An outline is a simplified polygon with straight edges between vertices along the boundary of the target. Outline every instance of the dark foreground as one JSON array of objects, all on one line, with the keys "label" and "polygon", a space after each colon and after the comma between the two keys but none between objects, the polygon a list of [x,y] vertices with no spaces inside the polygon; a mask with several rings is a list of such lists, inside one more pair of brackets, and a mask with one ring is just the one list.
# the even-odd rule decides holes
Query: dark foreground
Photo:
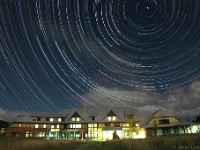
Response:
[{"label": "dark foreground", "polygon": [[200,150],[200,134],[197,135],[183,135],[173,136],[153,137],[144,139],[134,140],[114,140],[102,142],[96,142],[74,141],[52,140],[30,139],[13,138],[1,137],[0,140],[0,150],[54,150],[134,150],[168,150]]}]

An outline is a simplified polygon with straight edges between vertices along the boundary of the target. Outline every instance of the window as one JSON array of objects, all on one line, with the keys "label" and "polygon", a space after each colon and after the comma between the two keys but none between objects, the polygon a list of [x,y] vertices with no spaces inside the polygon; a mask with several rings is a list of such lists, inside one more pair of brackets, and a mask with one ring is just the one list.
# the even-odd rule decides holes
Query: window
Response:
[{"label": "window", "polygon": [[120,127],[120,123],[114,123],[114,127]]},{"label": "window", "polygon": [[41,117],[37,117],[37,121],[41,121]]},{"label": "window", "polygon": [[116,119],[116,117],[114,115],[112,119],[114,122]]},{"label": "window", "polygon": [[32,117],[32,121],[37,121],[37,117]]},{"label": "window", "polygon": [[92,115],[90,118],[91,121],[94,121],[95,119],[94,115],[93,117]]},{"label": "window", "polygon": [[38,128],[38,124],[35,124],[35,128]]},{"label": "window", "polygon": [[116,121],[117,117],[115,116],[108,116],[107,119],[109,121]]},{"label": "window", "polygon": [[53,118],[50,118],[50,122],[53,122]]},{"label": "window", "polygon": [[43,128],[46,128],[46,124],[45,125],[44,123]]},{"label": "window", "polygon": [[97,127],[97,123],[93,123],[95,124],[88,124],[89,129],[90,128]]},{"label": "window", "polygon": [[59,124],[57,124],[56,128],[59,129]]},{"label": "window", "polygon": [[80,117],[72,117],[72,119],[70,120],[75,121],[80,121]]},{"label": "window", "polygon": [[111,121],[111,117],[108,117],[108,121]]},{"label": "window", "polygon": [[161,119],[163,120],[159,120],[159,124],[170,124],[169,121],[169,119]]},{"label": "window", "polygon": [[18,127],[20,127],[21,129],[22,125],[21,122],[20,124],[19,122]]},{"label": "window", "polygon": [[48,118],[47,116],[46,121],[49,121],[49,117]]},{"label": "window", "polygon": [[110,127],[111,125],[111,123],[105,123],[105,127]]},{"label": "window", "polygon": [[58,122],[61,122],[63,120],[60,118],[58,118]]},{"label": "window", "polygon": [[81,128],[81,124],[70,124],[70,128]]},{"label": "window", "polygon": [[54,125],[51,125],[52,130],[54,127]]},{"label": "window", "polygon": [[26,127],[29,128],[30,128],[31,124],[26,124]]},{"label": "window", "polygon": [[88,124],[88,137],[97,137],[98,133],[97,135],[98,132],[97,131],[97,123],[93,123],[95,124]]},{"label": "window", "polygon": [[63,117],[62,116],[61,121],[65,121],[65,118]]}]

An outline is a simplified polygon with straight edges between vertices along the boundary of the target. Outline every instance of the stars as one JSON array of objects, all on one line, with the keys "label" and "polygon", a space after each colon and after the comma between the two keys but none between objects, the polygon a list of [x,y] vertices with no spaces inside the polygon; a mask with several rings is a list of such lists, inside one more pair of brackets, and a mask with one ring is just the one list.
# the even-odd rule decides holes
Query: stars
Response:
[{"label": "stars", "polygon": [[[0,11],[1,15],[0,20],[0,54],[3,56],[0,59],[1,68],[0,73],[0,88],[5,89],[0,100],[0,106],[8,108],[10,104],[14,109],[56,111],[68,107],[81,107],[83,101],[94,107],[108,101],[124,106],[131,105],[137,105],[158,104],[153,99],[160,99],[165,103],[162,98],[155,96],[164,94],[166,97],[174,92],[186,88],[190,83],[199,79],[200,73],[200,66],[198,52],[200,45],[198,28],[200,16],[199,2],[186,0],[178,1],[174,1],[170,0],[161,2],[156,0],[150,1],[117,0],[108,2],[103,0],[89,1],[72,0],[66,1],[41,1],[37,0],[29,1],[23,1],[17,0],[11,2],[9,1],[1,2]],[[98,102],[93,99],[99,97]]]}]

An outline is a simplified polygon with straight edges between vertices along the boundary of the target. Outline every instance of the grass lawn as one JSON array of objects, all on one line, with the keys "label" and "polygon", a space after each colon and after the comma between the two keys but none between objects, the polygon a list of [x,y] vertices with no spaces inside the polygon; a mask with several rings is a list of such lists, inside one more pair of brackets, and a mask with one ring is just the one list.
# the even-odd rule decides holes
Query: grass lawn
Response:
[{"label": "grass lawn", "polygon": [[0,150],[54,150],[200,150],[200,135],[173,135],[175,136],[170,136],[152,137],[144,139],[132,140],[134,139],[126,140],[115,140],[107,141],[103,142],[103,141],[99,142],[95,141],[96,142],[75,141],[57,140],[49,140],[33,139],[15,138],[1,137],[0,140]]}]

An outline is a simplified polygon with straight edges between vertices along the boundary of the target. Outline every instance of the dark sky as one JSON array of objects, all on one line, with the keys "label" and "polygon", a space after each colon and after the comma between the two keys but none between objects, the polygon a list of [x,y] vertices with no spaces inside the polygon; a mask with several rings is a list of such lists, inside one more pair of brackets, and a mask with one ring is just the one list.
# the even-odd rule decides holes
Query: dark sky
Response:
[{"label": "dark sky", "polygon": [[84,103],[91,107],[129,107],[141,111],[146,111],[159,108],[164,108],[181,112],[195,112],[200,111],[200,23],[200,0],[65,0],[0,0],[0,108],[16,111],[58,111],[67,108],[80,108]]}]

